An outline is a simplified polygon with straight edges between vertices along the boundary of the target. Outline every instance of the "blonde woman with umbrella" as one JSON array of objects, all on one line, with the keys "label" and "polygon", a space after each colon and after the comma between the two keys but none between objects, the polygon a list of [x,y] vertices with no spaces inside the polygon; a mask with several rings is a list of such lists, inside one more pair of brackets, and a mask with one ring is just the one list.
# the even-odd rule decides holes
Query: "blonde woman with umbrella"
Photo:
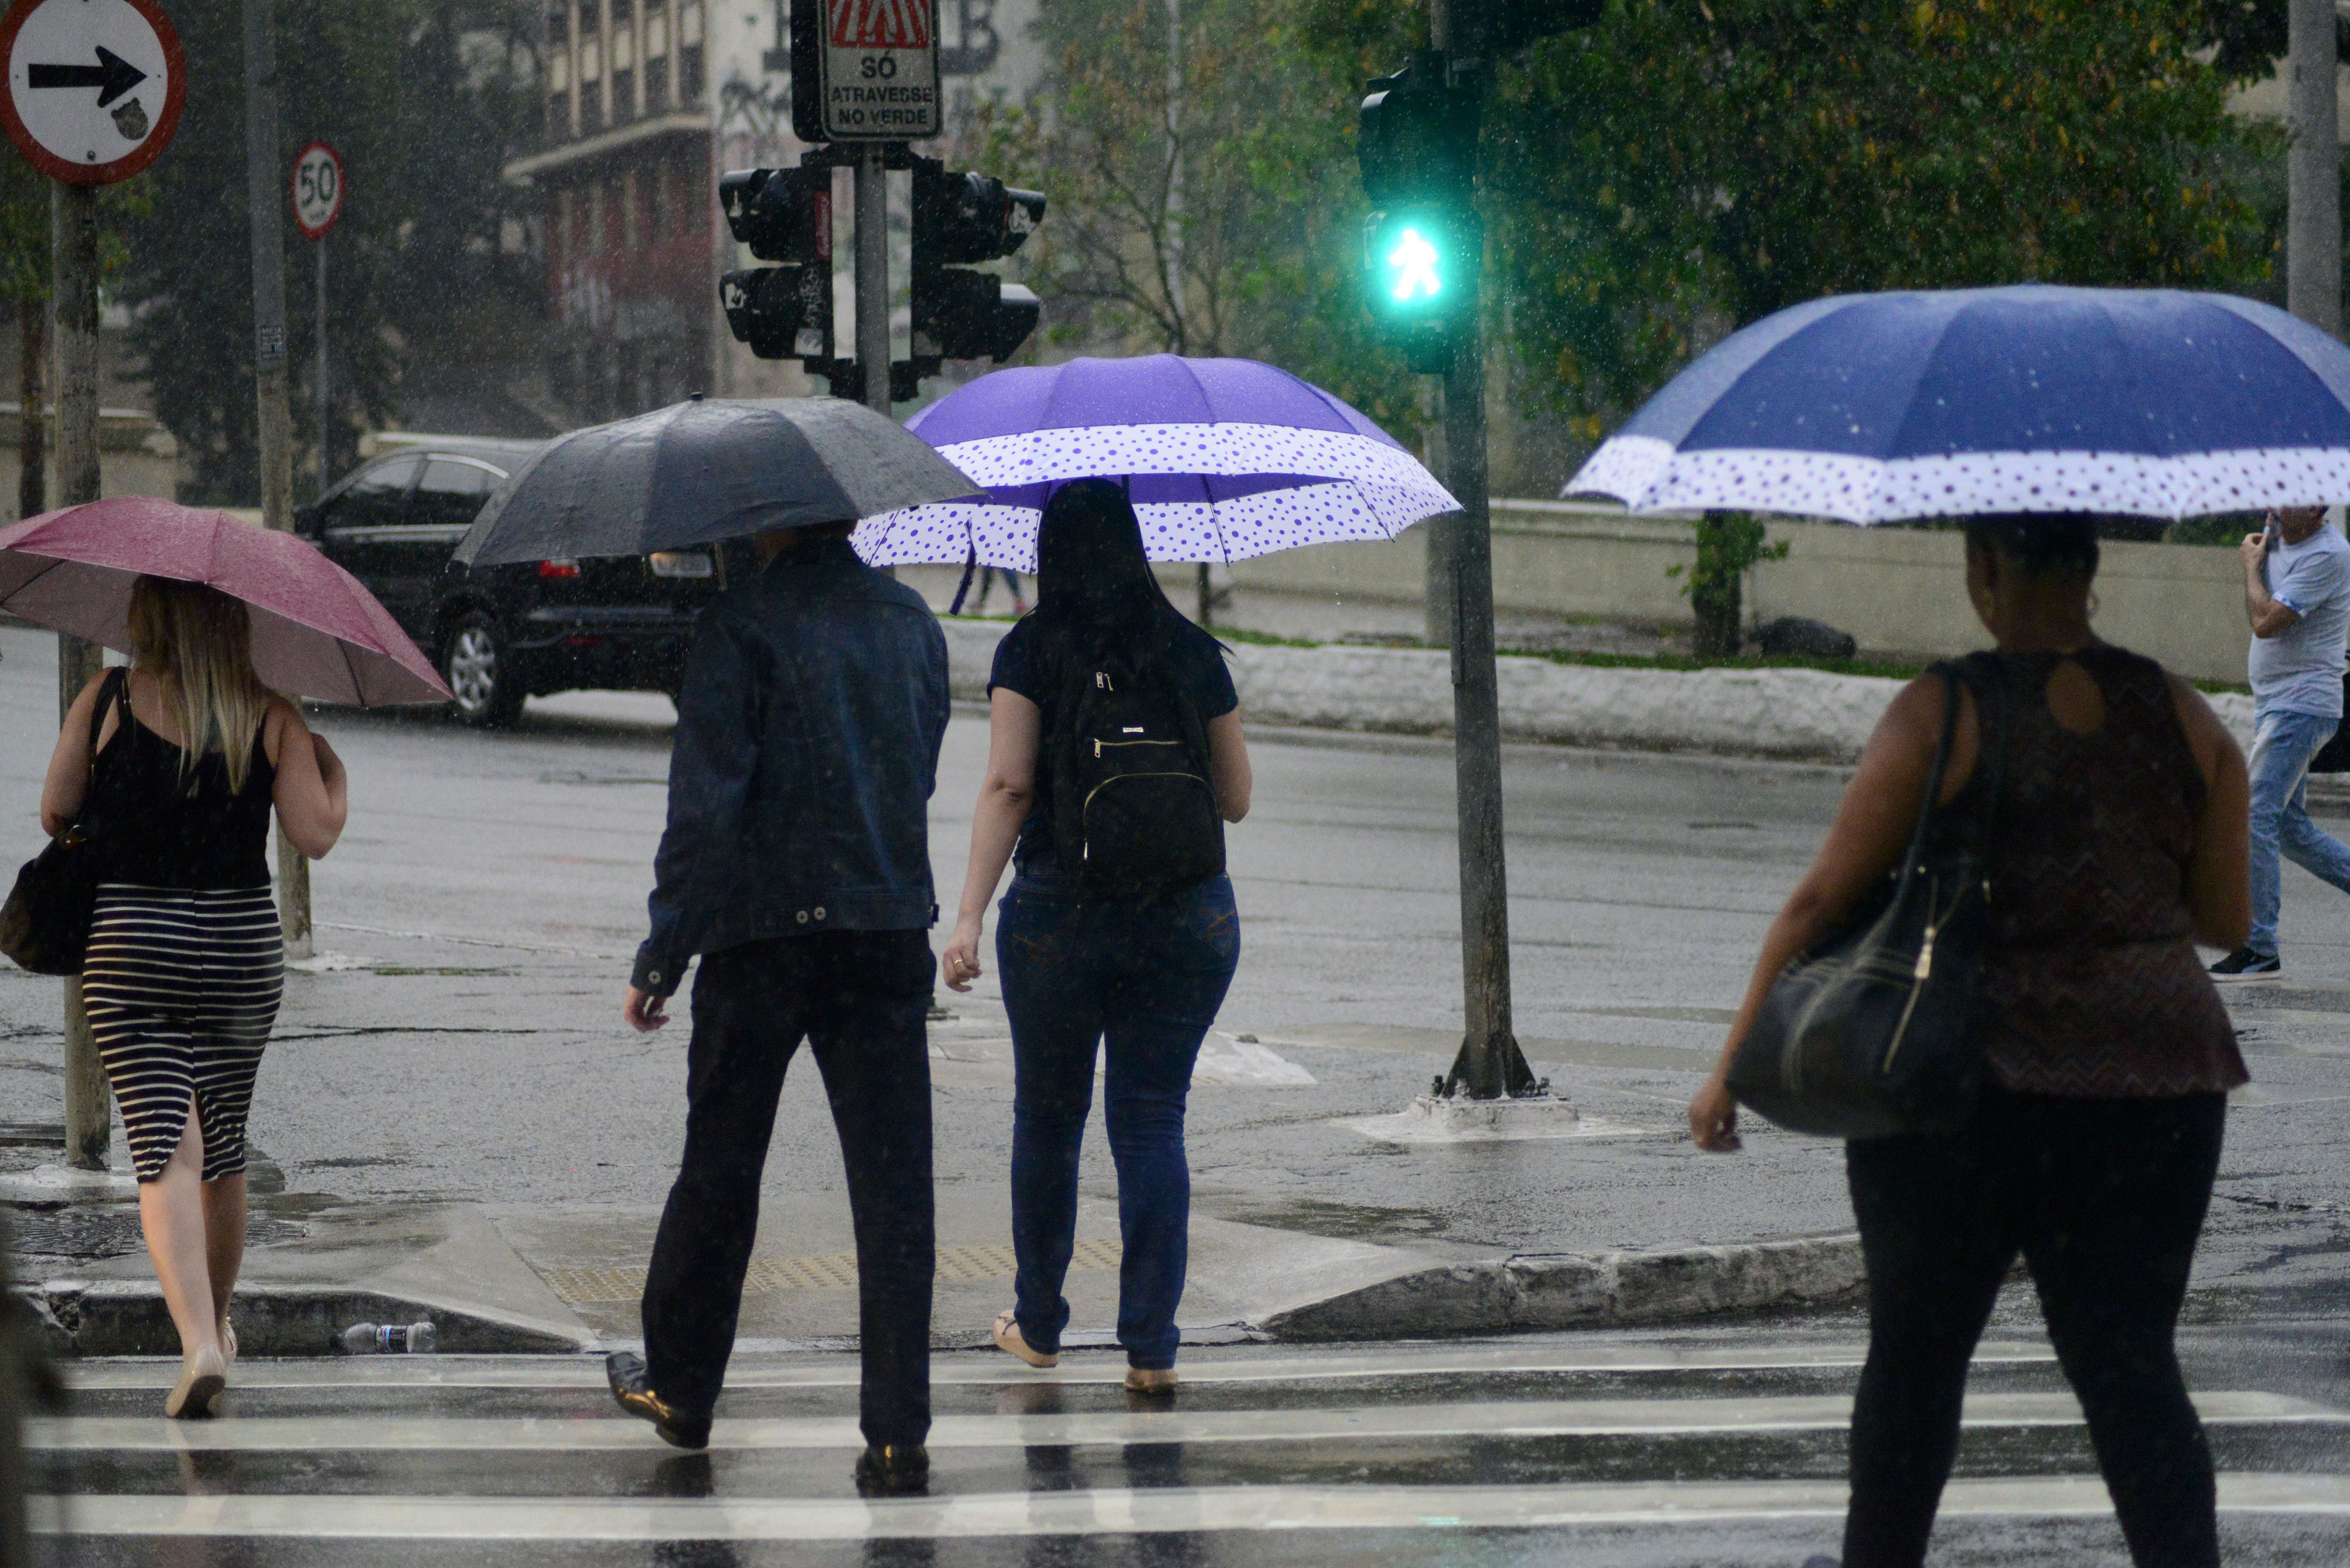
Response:
[{"label": "blonde woman with umbrella", "polygon": [[141,576],[130,600],[131,668],[94,678],[70,708],[49,767],[40,810],[45,831],[58,836],[90,809],[103,827],[94,838],[103,867],[83,979],[85,1007],[131,1145],[148,1251],[182,1344],[184,1371],[165,1404],[171,1417],[210,1415],[237,1347],[228,1309],[246,1237],[245,1124],[257,1069],[280,1000],[283,950],[265,851],[273,806],[292,845],[315,860],[332,849],[347,820],[347,774],[330,744],[309,731],[294,705],[265,688],[252,667],[250,618],[244,605],[204,585]]},{"label": "blonde woman with umbrella", "polygon": [[428,663],[362,588],[303,542],[151,498],[128,497],[66,510],[0,531],[0,607],[131,652],[132,665],[93,679],[68,709],[46,778],[40,820],[53,836],[79,825],[97,860],[98,894],[81,975],[88,1016],[127,1129],[150,1255],[182,1345],[184,1368],[164,1407],[173,1418],[212,1416],[237,1348],[228,1310],[245,1241],[245,1121],[261,1056],[278,1007],[284,955],[265,850],[273,810],[293,848],[315,860],[332,849],[347,821],[348,775],[330,744],[311,732],[286,691],[366,703],[446,699]]}]

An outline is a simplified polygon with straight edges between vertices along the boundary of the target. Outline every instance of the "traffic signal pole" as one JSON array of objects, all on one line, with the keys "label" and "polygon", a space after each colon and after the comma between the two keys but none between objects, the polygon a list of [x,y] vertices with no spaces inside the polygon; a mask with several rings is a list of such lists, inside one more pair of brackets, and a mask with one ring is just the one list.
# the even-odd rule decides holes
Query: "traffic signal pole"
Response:
[{"label": "traffic signal pole", "polygon": [[[1448,487],[1462,506],[1449,530],[1452,627],[1449,640],[1455,703],[1456,803],[1463,969],[1464,1036],[1451,1070],[1439,1086],[1444,1093],[1482,1101],[1529,1096],[1540,1091],[1513,1033],[1488,493],[1487,440],[1481,314],[1473,314],[1454,339],[1442,383]],[[1456,8],[1471,0],[1429,0],[1432,48],[1448,62],[1455,44]]]},{"label": "traffic signal pole", "polygon": [[855,282],[856,356],[862,379],[863,400],[867,406],[887,416],[891,410],[886,151],[882,144],[867,144],[860,149],[854,170]]}]

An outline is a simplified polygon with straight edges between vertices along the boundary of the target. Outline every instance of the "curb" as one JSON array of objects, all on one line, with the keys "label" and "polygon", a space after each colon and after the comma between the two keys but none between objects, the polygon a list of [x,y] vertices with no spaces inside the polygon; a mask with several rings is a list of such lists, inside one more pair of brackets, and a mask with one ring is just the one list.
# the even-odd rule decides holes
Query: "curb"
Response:
[{"label": "curb", "polygon": [[1676,1323],[1715,1314],[1844,1303],[1857,1297],[1866,1279],[1857,1235],[1846,1235],[1653,1253],[1518,1254],[1483,1262],[1429,1269],[1275,1314],[1254,1326],[1275,1339],[1295,1341],[1391,1339],[1600,1326],[1627,1327]]},{"label": "curb", "polygon": [[[429,1317],[437,1327],[441,1352],[464,1354],[573,1354],[589,1348],[590,1339],[550,1325],[468,1306],[359,1289],[300,1286],[255,1286],[237,1289],[232,1308],[242,1353],[264,1356],[314,1356],[340,1354],[338,1337],[344,1328],[359,1322],[403,1324]],[[18,1287],[16,1293],[38,1324],[47,1350],[57,1356],[177,1355],[180,1343],[158,1287],[149,1283],[64,1281]]]}]

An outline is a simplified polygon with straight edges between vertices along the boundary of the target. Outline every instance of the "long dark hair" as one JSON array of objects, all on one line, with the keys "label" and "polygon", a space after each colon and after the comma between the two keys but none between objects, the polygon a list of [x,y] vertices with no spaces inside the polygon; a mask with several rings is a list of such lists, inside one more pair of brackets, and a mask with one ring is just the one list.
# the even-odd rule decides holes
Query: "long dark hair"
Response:
[{"label": "long dark hair", "polygon": [[1037,550],[1035,634],[1051,653],[1129,668],[1166,654],[1191,626],[1166,597],[1148,562],[1138,516],[1122,486],[1107,479],[1087,478],[1064,484],[1050,496],[1041,519]]}]

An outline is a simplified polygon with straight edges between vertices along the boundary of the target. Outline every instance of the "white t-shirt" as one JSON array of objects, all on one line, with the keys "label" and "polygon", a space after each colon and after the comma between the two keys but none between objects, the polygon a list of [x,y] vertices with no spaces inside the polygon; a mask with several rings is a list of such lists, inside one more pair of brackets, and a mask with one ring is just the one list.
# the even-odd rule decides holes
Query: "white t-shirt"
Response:
[{"label": "white t-shirt", "polygon": [[2328,522],[2298,545],[2277,541],[2262,566],[2269,594],[2301,617],[2294,625],[2274,638],[2253,638],[2247,663],[2257,712],[2282,711],[2338,719],[2343,715],[2345,634],[2350,636],[2350,543]]}]

